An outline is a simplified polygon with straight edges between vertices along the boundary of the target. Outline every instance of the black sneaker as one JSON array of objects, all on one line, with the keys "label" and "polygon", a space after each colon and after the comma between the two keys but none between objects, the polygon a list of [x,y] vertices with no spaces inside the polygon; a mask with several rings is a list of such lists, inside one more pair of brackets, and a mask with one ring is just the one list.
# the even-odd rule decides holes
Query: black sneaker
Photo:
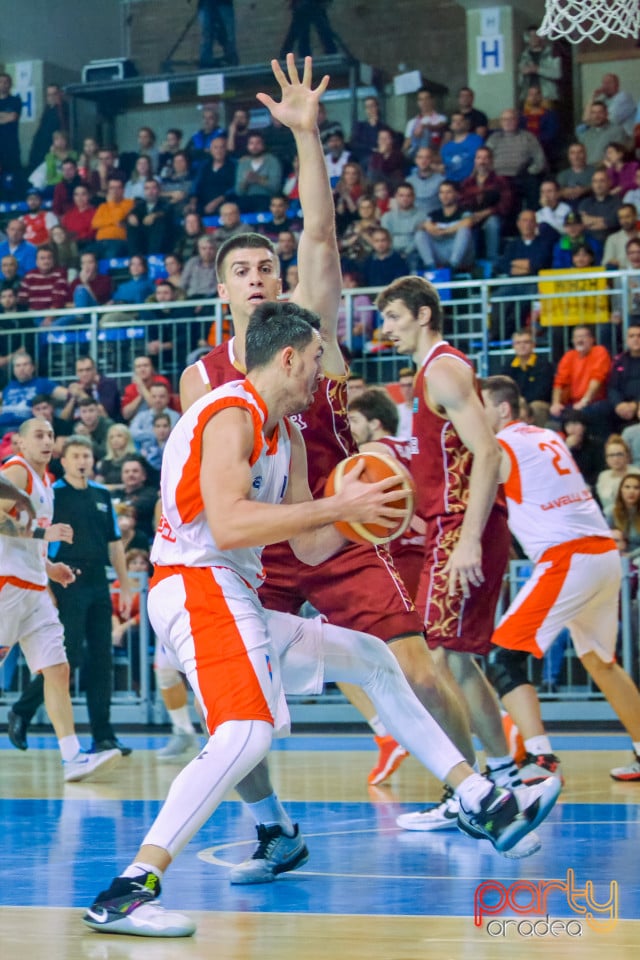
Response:
[{"label": "black sneaker", "polygon": [[555,804],[561,789],[561,782],[555,777],[550,777],[535,786],[518,788],[517,794],[495,785],[490,792],[481,802],[479,811],[467,811],[461,803],[458,818],[458,826],[464,832],[477,839],[488,839],[497,850],[502,853],[511,849],[525,836],[541,823]]},{"label": "black sneaker", "polygon": [[26,751],[28,747],[27,739],[26,735],[28,727],[28,723],[11,709],[8,714],[8,736],[11,743],[14,747],[22,751]]},{"label": "black sneaker", "polygon": [[159,878],[154,873],[147,873],[135,879],[118,877],[113,880],[108,890],[102,891],[83,917],[83,922],[91,928],[99,932],[151,937],[180,937],[191,936],[195,931],[195,924],[185,915],[163,909],[158,900],[161,890]]},{"label": "black sneaker", "polygon": [[98,741],[94,741],[90,752],[95,753],[116,749],[120,750],[122,756],[129,756],[132,752],[132,748],[129,747],[120,742],[116,737]]}]

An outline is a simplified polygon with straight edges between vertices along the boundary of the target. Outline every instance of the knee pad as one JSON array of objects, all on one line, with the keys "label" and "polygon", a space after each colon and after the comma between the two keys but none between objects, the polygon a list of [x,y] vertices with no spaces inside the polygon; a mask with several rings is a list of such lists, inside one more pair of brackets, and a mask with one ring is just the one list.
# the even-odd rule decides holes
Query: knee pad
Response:
[{"label": "knee pad", "polygon": [[176,670],[170,667],[162,666],[164,667],[156,667],[155,675],[157,687],[161,690],[169,689],[181,682],[181,676]]},{"label": "knee pad", "polygon": [[493,649],[488,659],[487,671],[488,677],[500,698],[522,685],[530,683],[527,673],[527,665],[529,654],[525,651],[516,651],[500,647]]}]

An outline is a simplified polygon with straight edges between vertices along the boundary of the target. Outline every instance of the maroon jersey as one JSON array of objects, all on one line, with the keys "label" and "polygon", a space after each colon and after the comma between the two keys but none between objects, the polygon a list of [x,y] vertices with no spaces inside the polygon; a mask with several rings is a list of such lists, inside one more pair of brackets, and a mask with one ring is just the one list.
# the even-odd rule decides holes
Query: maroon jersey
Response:
[{"label": "maroon jersey", "polygon": [[[309,486],[313,497],[317,498],[323,495],[326,480],[333,467],[347,456],[358,452],[350,431],[347,413],[346,377],[338,379],[325,378],[320,384],[311,406],[305,411],[290,418],[300,429],[307,450]],[[234,338],[219,345],[198,361],[196,365],[204,382],[212,389],[245,375],[245,371],[240,368],[234,358],[233,346]]]},{"label": "maroon jersey", "polygon": [[[425,534],[419,532],[410,526],[401,537],[395,539],[389,543],[388,547],[398,570],[410,596],[415,600],[417,593],[420,576],[424,561]],[[403,440],[388,436],[375,441],[387,447],[395,458],[410,472],[411,466],[411,455],[412,445],[410,440]]]},{"label": "maroon jersey", "polygon": [[472,370],[471,363],[465,355],[445,341],[441,341],[430,350],[415,378],[411,471],[417,486],[417,514],[426,520],[432,517],[464,512],[469,497],[469,479],[472,463],[472,453],[463,443],[445,412],[440,411],[429,403],[426,373],[430,364],[437,358],[444,356],[452,357]]}]

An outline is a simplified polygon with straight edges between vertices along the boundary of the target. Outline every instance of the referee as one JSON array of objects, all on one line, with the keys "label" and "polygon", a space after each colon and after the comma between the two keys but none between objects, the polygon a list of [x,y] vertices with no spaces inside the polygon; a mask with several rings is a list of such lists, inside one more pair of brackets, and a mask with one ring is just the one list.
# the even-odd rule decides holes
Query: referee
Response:
[{"label": "referee", "polygon": [[[53,523],[69,523],[74,530],[73,543],[54,543],[50,549],[50,559],[67,563],[76,573],[76,581],[63,590],[58,584],[51,584],[65,634],[65,645],[71,670],[82,666],[94,753],[117,748],[126,756],[132,751],[117,739],[110,720],[113,663],[112,659],[111,602],[106,566],[113,565],[120,583],[120,611],[126,617],[130,616],[131,598],[122,542],[108,490],[90,480],[94,462],[91,440],[80,435],[74,435],[65,440],[61,459],[64,475],[53,487],[55,493]],[[21,721],[21,744],[13,744],[26,750],[26,732],[31,719],[43,701],[43,677],[37,674],[12,708]]]}]

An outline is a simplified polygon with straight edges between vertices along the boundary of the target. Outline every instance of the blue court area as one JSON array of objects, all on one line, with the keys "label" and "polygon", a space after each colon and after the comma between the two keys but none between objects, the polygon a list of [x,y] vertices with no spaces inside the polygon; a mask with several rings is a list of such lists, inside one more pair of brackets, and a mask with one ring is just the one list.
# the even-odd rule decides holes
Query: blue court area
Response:
[{"label": "blue court area", "polygon": [[[491,880],[494,889],[486,895],[487,910],[518,880],[524,881],[519,897],[534,896],[542,882],[557,881],[556,887],[547,891],[546,913],[556,917],[577,917],[587,888],[593,903],[606,904],[614,891],[618,919],[640,919],[640,790],[636,784],[615,802],[560,802],[539,830],[544,848],[533,858],[513,862],[497,855],[485,841],[479,844],[456,831],[408,834],[395,827],[396,815],[420,806],[387,799],[383,790],[368,802],[286,802],[293,819],[299,822],[310,849],[310,860],[301,869],[265,886],[231,886],[227,879],[228,868],[253,853],[256,829],[238,801],[226,801],[173,865],[164,885],[166,903],[183,910],[408,917],[471,917],[479,885]],[[131,858],[162,802],[156,800],[114,798],[101,792],[98,785],[85,784],[64,788],[64,795],[55,799],[0,799],[0,822],[4,825],[3,864],[0,874],[0,907],[84,907]],[[276,747],[282,750],[371,750],[369,737],[294,737]],[[623,749],[626,741],[621,736],[554,737],[558,749],[589,750]],[[122,735],[137,750],[154,750],[165,738]],[[38,749],[40,737],[32,736],[30,751]],[[514,916],[507,904],[500,916]],[[51,738],[42,736],[43,745],[51,749]]]}]

